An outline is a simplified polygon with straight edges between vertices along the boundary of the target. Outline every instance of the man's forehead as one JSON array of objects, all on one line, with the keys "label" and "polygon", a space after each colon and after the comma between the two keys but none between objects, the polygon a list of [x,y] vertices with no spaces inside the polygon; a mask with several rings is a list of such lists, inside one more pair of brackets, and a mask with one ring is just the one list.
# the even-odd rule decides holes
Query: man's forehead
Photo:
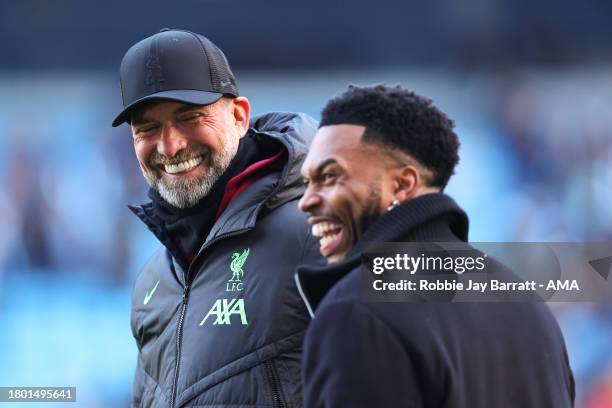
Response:
[{"label": "man's forehead", "polygon": [[313,156],[319,156],[323,154],[329,154],[344,153],[355,149],[359,149],[363,147],[361,139],[366,127],[355,125],[348,125],[342,124],[340,125],[330,125],[319,128],[310,147],[309,152]]},{"label": "man's forehead", "polygon": [[310,148],[302,169],[303,173],[315,171],[323,162],[327,162],[331,159],[337,159],[342,157],[362,150],[367,147],[361,142],[361,138],[365,130],[365,126],[341,124],[339,125],[330,125],[321,127],[317,132]]},{"label": "man's forehead", "polygon": [[338,124],[334,125],[329,125],[321,127],[317,132],[313,144],[332,145],[338,147],[354,147],[361,144],[361,138],[366,128],[360,125],[346,124]]}]

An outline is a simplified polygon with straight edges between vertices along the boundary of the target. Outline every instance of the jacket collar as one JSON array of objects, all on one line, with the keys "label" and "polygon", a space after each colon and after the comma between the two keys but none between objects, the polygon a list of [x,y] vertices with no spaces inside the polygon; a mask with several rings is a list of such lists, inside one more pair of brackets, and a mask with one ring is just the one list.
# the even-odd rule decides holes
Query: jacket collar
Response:
[{"label": "jacket collar", "polygon": [[281,172],[278,184],[272,193],[265,201],[264,205],[269,211],[301,196],[304,192],[305,188],[300,170],[318,126],[317,122],[308,115],[300,113],[272,112],[252,118],[250,130],[255,138],[264,142],[271,139],[281,143],[287,150],[288,157],[287,164]]},{"label": "jacket collar", "polygon": [[439,193],[434,193],[421,196],[406,202],[385,214],[369,227],[344,260],[337,263],[320,266],[300,266],[295,275],[296,284],[311,316],[314,317],[314,312],[329,290],[341,279],[361,264],[361,254],[365,246],[370,243],[391,242],[432,242],[467,241],[468,237],[468,218],[464,211],[449,196]]}]

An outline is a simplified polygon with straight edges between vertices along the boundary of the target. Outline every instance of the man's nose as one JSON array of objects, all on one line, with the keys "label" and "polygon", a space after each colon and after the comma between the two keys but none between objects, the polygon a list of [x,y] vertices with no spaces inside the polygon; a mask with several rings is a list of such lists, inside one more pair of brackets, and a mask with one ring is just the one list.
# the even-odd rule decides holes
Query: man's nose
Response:
[{"label": "man's nose", "polygon": [[311,212],[316,207],[321,204],[321,197],[314,190],[310,184],[306,190],[304,194],[299,201],[298,206],[301,212],[307,213]]},{"label": "man's nose", "polygon": [[163,126],[161,137],[158,143],[157,148],[159,153],[165,156],[169,157],[173,157],[181,150],[185,149],[187,146],[187,140],[173,125],[169,124]]}]

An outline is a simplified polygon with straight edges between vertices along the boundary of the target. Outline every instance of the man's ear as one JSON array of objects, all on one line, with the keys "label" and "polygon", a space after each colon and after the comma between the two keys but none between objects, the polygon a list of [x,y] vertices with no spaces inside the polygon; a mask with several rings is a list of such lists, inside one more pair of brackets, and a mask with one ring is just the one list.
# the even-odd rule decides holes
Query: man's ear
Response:
[{"label": "man's ear", "polygon": [[396,200],[400,201],[402,203],[413,198],[418,194],[419,188],[422,182],[422,179],[417,168],[412,165],[408,165],[395,169],[393,177],[393,194]]},{"label": "man's ear", "polygon": [[249,128],[250,110],[250,103],[246,97],[240,96],[230,100],[231,112],[235,124],[239,129],[242,138],[245,135]]}]

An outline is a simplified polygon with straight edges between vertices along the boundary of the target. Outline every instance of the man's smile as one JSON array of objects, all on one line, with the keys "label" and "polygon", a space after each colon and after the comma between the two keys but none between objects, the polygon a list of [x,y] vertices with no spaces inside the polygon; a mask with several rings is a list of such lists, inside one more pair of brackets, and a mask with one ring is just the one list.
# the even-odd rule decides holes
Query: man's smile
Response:
[{"label": "man's smile", "polygon": [[188,175],[194,173],[199,168],[209,163],[210,153],[202,153],[188,158],[180,158],[172,160],[167,158],[163,160],[156,159],[152,164],[159,172],[168,176],[175,177]]},{"label": "man's smile", "polygon": [[185,172],[193,169],[200,164],[204,160],[203,156],[199,156],[174,164],[166,164],[161,166],[165,172],[171,174],[175,174]]},{"label": "man's smile", "polygon": [[336,250],[342,241],[343,235],[343,231],[342,224],[325,220],[317,222],[312,225],[312,235],[316,237],[320,237],[319,243],[320,245],[320,251],[323,256],[328,256]]}]

